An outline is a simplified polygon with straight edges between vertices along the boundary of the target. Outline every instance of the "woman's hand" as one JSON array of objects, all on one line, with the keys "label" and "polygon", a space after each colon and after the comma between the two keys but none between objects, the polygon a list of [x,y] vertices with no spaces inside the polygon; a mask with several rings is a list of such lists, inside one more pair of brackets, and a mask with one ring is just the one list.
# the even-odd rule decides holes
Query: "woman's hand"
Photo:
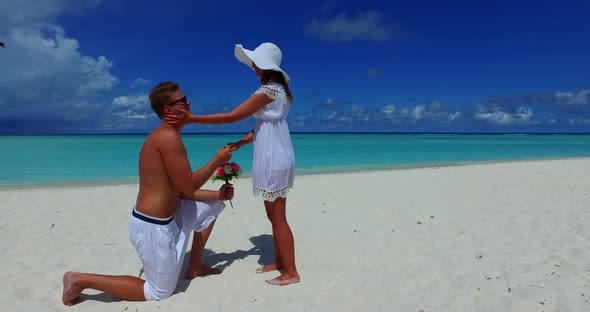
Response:
[{"label": "woman's hand", "polygon": [[238,142],[232,143],[227,143],[229,144],[225,145],[229,147],[231,152],[233,152],[239,149],[242,145],[242,144],[239,140]]},{"label": "woman's hand", "polygon": [[174,128],[176,128],[179,126],[183,126],[189,123],[190,120],[190,116],[192,116],[192,112],[179,108],[175,108],[178,113],[177,115],[167,115],[163,120],[164,122]]},{"label": "woman's hand", "polygon": [[225,200],[231,200],[234,196],[234,188],[232,184],[227,183],[227,184],[222,185],[218,192],[218,198],[216,199],[224,201]]}]

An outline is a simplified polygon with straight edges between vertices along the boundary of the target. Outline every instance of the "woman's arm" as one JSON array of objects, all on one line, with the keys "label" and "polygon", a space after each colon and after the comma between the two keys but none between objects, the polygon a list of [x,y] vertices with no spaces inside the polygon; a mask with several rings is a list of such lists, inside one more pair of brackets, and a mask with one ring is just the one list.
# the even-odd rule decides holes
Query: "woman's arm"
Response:
[{"label": "woman's arm", "polygon": [[239,145],[239,147],[253,142],[254,132],[254,130],[251,130],[249,133],[244,136],[244,137],[234,144]]},{"label": "woman's arm", "polygon": [[254,130],[252,130],[241,139],[239,141],[232,143],[228,143],[227,145],[230,149],[233,152],[237,150],[242,146],[253,142],[254,132]]},{"label": "woman's arm", "polygon": [[252,115],[253,114],[265,105],[271,103],[273,100],[269,98],[266,94],[255,94],[228,113],[223,113],[204,115],[190,115],[186,117],[185,123],[217,124],[223,124],[234,123]]}]

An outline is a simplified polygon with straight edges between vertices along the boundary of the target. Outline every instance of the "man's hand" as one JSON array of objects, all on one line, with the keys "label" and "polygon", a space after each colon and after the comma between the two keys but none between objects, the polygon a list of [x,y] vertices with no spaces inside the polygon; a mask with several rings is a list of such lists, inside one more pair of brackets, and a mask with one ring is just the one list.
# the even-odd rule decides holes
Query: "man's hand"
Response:
[{"label": "man's hand", "polygon": [[229,161],[232,155],[232,152],[230,146],[226,146],[219,149],[214,157],[214,161],[216,165],[216,166],[220,166],[224,164]]},{"label": "man's hand", "polygon": [[228,142],[227,147],[229,147],[232,152],[238,150],[242,145],[239,141],[237,142],[233,143],[229,143]]},{"label": "man's hand", "polygon": [[233,185],[228,183],[229,184],[226,184],[222,185],[218,191],[218,200],[231,200],[234,196],[234,189]]}]

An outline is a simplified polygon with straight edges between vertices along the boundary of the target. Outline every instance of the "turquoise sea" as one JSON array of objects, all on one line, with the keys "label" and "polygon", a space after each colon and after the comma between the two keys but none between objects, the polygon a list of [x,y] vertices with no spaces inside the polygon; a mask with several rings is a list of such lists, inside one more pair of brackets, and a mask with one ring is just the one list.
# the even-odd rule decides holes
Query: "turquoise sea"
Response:
[{"label": "turquoise sea", "polygon": [[[373,170],[388,168],[436,166],[480,162],[577,157],[590,157],[590,135],[551,135],[469,134],[292,134],[296,158],[296,170],[298,174],[338,171]],[[56,136],[0,136],[0,188],[53,185],[131,183],[137,183],[137,164],[139,151],[146,135],[78,135]],[[239,139],[244,134],[182,134],[193,170],[208,161],[221,146]],[[241,164],[247,176],[250,172],[252,156],[252,146],[248,145],[236,152],[232,160]]]}]

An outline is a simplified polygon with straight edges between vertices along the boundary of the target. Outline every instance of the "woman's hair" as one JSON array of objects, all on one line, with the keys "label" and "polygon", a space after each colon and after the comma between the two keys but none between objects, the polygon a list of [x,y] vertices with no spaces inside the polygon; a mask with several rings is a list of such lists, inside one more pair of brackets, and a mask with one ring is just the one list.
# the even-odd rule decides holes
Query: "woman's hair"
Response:
[{"label": "woman's hair", "polygon": [[176,82],[170,81],[162,82],[157,85],[150,90],[149,96],[151,107],[161,120],[164,116],[164,106],[171,102],[171,98],[170,94],[181,89]]},{"label": "woman's hair", "polygon": [[289,103],[293,103],[293,97],[284,77],[281,72],[272,70],[263,70],[263,72],[260,79],[261,84],[266,84],[272,81],[272,82],[276,82],[280,84],[284,87],[287,98]]}]

